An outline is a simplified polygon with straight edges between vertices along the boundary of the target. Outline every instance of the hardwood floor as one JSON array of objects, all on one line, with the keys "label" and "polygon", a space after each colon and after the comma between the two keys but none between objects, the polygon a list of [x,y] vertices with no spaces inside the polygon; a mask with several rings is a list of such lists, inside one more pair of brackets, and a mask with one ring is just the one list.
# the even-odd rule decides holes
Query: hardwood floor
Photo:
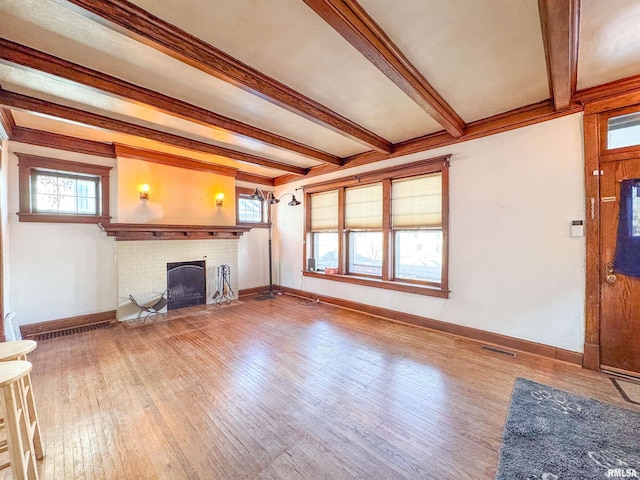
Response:
[{"label": "hardwood floor", "polygon": [[40,342],[37,350],[29,356],[34,365],[32,376],[46,450],[40,469],[43,479],[468,479],[493,479],[501,436],[514,379],[519,376],[627,407],[607,377],[572,365],[523,354],[514,359],[482,350],[476,343],[322,304],[305,304],[295,297],[283,296],[269,302],[243,298],[243,304],[130,329],[120,326]]}]

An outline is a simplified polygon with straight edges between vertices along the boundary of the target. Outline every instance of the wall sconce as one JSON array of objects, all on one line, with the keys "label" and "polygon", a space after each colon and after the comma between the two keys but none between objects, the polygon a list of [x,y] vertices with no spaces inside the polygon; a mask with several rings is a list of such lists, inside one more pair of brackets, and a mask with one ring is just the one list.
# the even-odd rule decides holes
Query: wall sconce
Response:
[{"label": "wall sconce", "polygon": [[223,206],[224,198],[224,193],[217,193],[215,197],[217,207],[221,207]]},{"label": "wall sconce", "polygon": [[139,186],[139,196],[140,200],[149,200],[149,185],[147,184],[143,184]]}]

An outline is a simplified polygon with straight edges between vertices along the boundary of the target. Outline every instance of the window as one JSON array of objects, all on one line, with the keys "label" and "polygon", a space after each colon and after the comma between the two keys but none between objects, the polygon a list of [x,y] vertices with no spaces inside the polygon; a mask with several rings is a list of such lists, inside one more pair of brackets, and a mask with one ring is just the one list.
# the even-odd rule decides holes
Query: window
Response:
[{"label": "window", "polygon": [[393,180],[391,189],[392,221],[392,226],[394,234],[394,249],[395,253],[394,264],[395,278],[400,279],[440,283],[442,276],[442,183],[441,172],[405,179]]},{"label": "window", "polygon": [[631,187],[631,191],[630,195],[631,201],[631,236],[636,237],[640,237],[640,181],[639,181]]},{"label": "window", "polygon": [[324,271],[325,268],[338,268],[338,191],[330,191],[315,194],[310,196],[311,214],[312,253],[312,257],[316,259],[317,265],[317,269]]},{"label": "window", "polygon": [[382,205],[383,187],[381,182],[362,186],[345,188],[345,227],[348,238],[348,263],[347,273],[373,276],[381,278],[382,274],[383,239],[382,230]]},{"label": "window", "polygon": [[95,176],[75,175],[66,173],[38,170],[33,170],[31,176],[31,197],[32,213],[49,213],[83,215],[97,215],[99,211],[99,201],[100,178]]},{"label": "window", "polygon": [[238,200],[238,214],[239,222],[244,223],[263,223],[263,200],[251,198],[251,196],[245,194],[241,194]]},{"label": "window", "polygon": [[640,105],[632,106],[606,112],[599,115],[600,141],[600,154],[611,159],[617,155],[624,154],[631,151],[635,152],[640,150]]},{"label": "window", "polygon": [[[317,272],[305,271],[305,275],[322,277],[345,282],[444,297],[448,296],[447,259],[448,164],[450,156],[445,156],[338,180],[325,184],[305,187],[308,202],[306,239],[308,256],[316,259]],[[325,275],[325,268],[335,269],[336,275]]]},{"label": "window", "polygon": [[607,131],[608,135],[607,140],[607,148],[612,149],[640,145],[640,112],[609,118],[607,122]]},{"label": "window", "polygon": [[111,167],[72,162],[26,154],[16,153],[19,159],[20,221],[76,223],[90,223],[109,222],[109,172]]},{"label": "window", "polygon": [[241,187],[236,187],[237,206],[236,210],[237,214],[237,224],[248,224],[254,226],[268,226],[268,222],[266,209],[266,205],[263,199],[257,199],[251,198],[255,191],[252,189]]}]

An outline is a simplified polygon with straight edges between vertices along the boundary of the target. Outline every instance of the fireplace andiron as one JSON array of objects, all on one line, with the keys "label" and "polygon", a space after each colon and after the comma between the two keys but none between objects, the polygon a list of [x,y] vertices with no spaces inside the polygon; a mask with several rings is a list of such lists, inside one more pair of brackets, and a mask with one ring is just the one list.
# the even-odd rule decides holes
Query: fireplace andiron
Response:
[{"label": "fireplace andiron", "polygon": [[216,291],[213,295],[213,299],[214,303],[219,304],[225,303],[230,304],[234,295],[230,282],[231,278],[230,267],[229,265],[220,265],[217,269]]}]

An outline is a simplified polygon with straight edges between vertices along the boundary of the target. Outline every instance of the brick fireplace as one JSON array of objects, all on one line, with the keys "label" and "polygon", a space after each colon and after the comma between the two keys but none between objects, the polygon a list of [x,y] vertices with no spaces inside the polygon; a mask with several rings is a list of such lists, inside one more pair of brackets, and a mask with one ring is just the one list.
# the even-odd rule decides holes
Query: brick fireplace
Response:
[{"label": "brick fireplace", "polygon": [[136,317],[139,311],[129,300],[130,294],[143,303],[156,299],[167,289],[167,263],[206,260],[206,280],[207,290],[206,303],[212,303],[211,298],[214,292],[217,267],[223,263],[231,267],[231,283],[237,299],[238,281],[238,239],[216,239],[206,240],[195,240],[122,241],[116,242],[116,277],[118,302],[117,319],[121,321]]},{"label": "brick fireplace", "polygon": [[230,282],[236,299],[238,288],[238,238],[251,227],[233,226],[178,225],[143,224],[110,223],[98,225],[107,235],[115,237],[116,285],[117,303],[116,316],[118,320],[122,321],[137,317],[139,310],[129,299],[130,294],[142,305],[158,299],[167,289],[167,266],[172,263],[204,261],[206,268],[205,272],[206,288],[206,303],[213,303],[212,297],[216,286],[216,272],[219,265],[229,265],[231,274]]}]

